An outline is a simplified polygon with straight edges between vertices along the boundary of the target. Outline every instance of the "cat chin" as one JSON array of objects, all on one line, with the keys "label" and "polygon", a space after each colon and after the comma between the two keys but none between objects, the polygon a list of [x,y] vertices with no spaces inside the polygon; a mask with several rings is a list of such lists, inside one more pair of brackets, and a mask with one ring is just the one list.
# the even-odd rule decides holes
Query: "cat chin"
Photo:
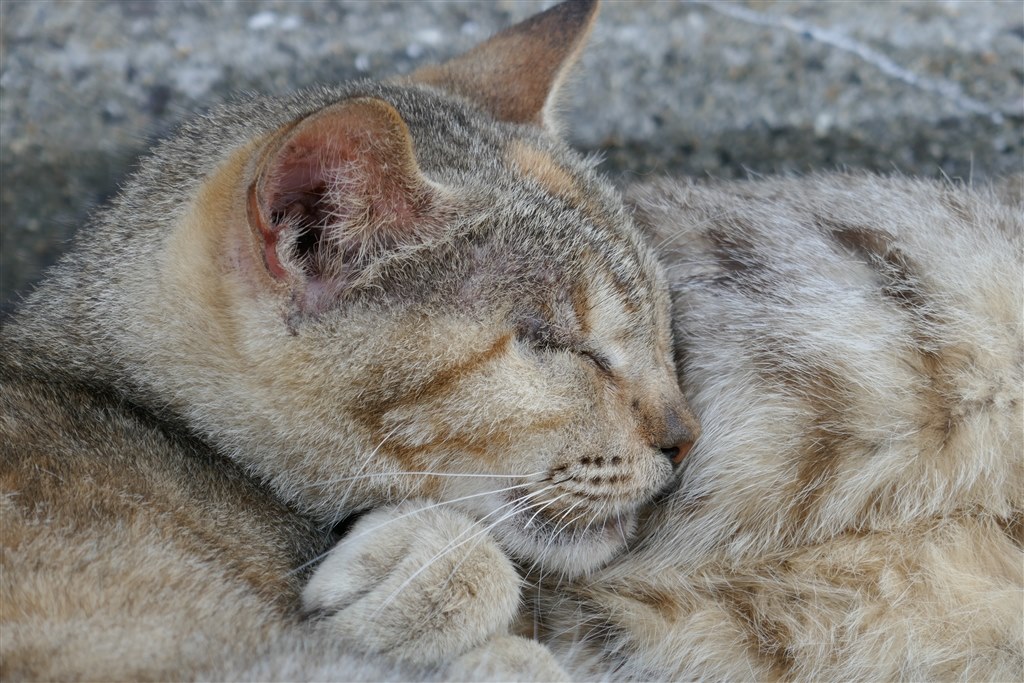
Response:
[{"label": "cat chin", "polygon": [[494,527],[492,533],[502,547],[528,570],[534,570],[567,578],[572,578],[584,575],[602,566],[624,549],[636,530],[637,518],[636,512],[626,512],[601,520],[597,520],[578,528],[561,528],[552,521],[544,519],[524,511]]}]

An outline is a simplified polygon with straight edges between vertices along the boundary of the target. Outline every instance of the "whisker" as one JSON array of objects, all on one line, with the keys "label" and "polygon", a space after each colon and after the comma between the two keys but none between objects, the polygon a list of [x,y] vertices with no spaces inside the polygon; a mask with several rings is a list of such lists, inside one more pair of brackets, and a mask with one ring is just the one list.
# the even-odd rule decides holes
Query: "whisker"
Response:
[{"label": "whisker", "polygon": [[567,517],[575,509],[579,506],[584,503],[584,500],[579,500],[566,509],[553,523],[556,527],[553,536],[560,533],[571,524],[573,520],[562,526],[558,526],[559,523]]},{"label": "whisker", "polygon": [[[433,509],[475,498],[490,495],[520,488],[521,484],[508,487],[480,492],[459,497],[454,499],[438,502],[409,511],[364,531],[350,538],[355,540],[363,536],[409,516]],[[545,487],[542,491],[549,487]]]},{"label": "whisker", "polygon": [[[554,487],[554,485],[550,485],[541,489],[518,500],[514,500],[500,506],[483,517],[478,521],[479,523],[506,507],[517,504],[521,505],[530,498],[538,496]],[[524,506],[517,509],[513,509],[510,514],[505,516],[486,526],[485,531],[489,532],[494,529],[496,525],[507,519],[512,515],[517,514],[529,506]],[[446,583],[451,581],[455,573],[468,556],[469,552],[465,556],[456,563],[446,580]]]},{"label": "whisker", "polygon": [[[558,535],[564,529],[556,527],[555,531],[549,535],[547,542],[542,552],[538,553],[536,558],[531,562],[530,572],[540,569],[540,574],[539,581],[543,581],[544,569],[540,562],[542,557],[546,554],[548,550],[554,543]],[[578,506],[585,502],[581,500],[574,503],[552,523],[556,525],[569,514]]]},{"label": "whisker", "polygon": [[326,486],[342,482],[379,477],[387,477],[405,475],[413,475],[443,477],[490,478],[521,478],[526,479],[544,474],[544,470],[527,474],[496,474],[474,473],[453,473],[426,471],[396,471],[347,476],[323,481],[311,485],[314,486]]},{"label": "whisker", "polygon": [[[587,511],[580,512],[580,514],[566,522],[563,528],[567,528],[578,520],[587,516]],[[588,529],[593,522],[592,518],[584,530],[583,534],[585,534]]]},{"label": "whisker", "polygon": [[623,541],[623,546],[624,550],[629,550],[629,539],[627,538],[624,525],[622,523],[622,517],[621,513],[617,512],[616,515],[616,520],[617,526]]},{"label": "whisker", "polygon": [[[390,519],[350,537],[346,540],[356,540],[368,534],[385,527],[390,524],[420,512],[471,499],[515,489],[522,485],[515,485],[509,487],[481,492],[464,496],[446,501],[442,501],[418,508]],[[333,551],[333,547],[329,549],[288,572],[285,576],[291,576],[320,561]],[[524,498],[531,497],[551,488],[555,484],[551,484]]]},{"label": "whisker", "polygon": [[[592,516],[591,518],[584,527],[583,531],[581,532],[581,536],[585,537],[594,523],[598,520]],[[556,583],[556,592],[561,586],[563,581],[567,576],[563,571]],[[581,515],[575,519],[571,521],[575,522]]]},{"label": "whisker", "polygon": [[[387,440],[391,438],[400,427],[396,425],[391,431],[386,434],[377,446],[364,457],[362,463],[357,471],[357,475],[361,474],[371,462],[375,456],[383,446]],[[355,487],[354,483],[349,485],[345,493],[341,498],[339,506],[340,509],[347,509],[347,503]]]},{"label": "whisker", "polygon": [[[361,473],[369,464],[376,454],[384,444],[399,429],[398,425],[388,432],[376,447],[366,455],[359,467],[358,472]],[[317,555],[311,559],[285,574],[286,577],[292,576],[302,571],[325,558],[333,548],[333,546],[324,552]],[[347,509],[347,503],[354,489],[354,482],[341,497],[338,507],[341,511]]]},{"label": "whisker", "polygon": [[[395,599],[414,579],[442,557],[481,535],[488,533],[499,524],[519,513],[520,509],[514,509],[478,531],[456,544],[455,542],[473,528],[468,529],[461,532],[444,548],[408,577],[388,596],[375,612],[375,616]],[[501,506],[487,515],[488,516],[507,506],[521,503],[521,500],[514,500]],[[530,495],[536,495],[547,489],[543,489]],[[460,565],[461,561],[456,568]]]},{"label": "whisker", "polygon": [[533,521],[540,512],[544,509],[558,500],[570,494],[572,492],[566,492],[550,500],[540,507],[528,521],[524,526],[524,528],[530,528]]},{"label": "whisker", "polygon": [[[529,567],[527,573],[540,569],[541,573],[541,578],[543,578],[543,568],[540,564],[540,561],[545,552],[554,542],[560,530],[557,530],[549,535],[544,550],[538,554],[531,562]],[[567,492],[549,501],[537,509],[524,528],[529,528],[536,516],[551,504],[572,492]],[[584,501],[578,501],[557,519],[562,519],[567,513]]]}]

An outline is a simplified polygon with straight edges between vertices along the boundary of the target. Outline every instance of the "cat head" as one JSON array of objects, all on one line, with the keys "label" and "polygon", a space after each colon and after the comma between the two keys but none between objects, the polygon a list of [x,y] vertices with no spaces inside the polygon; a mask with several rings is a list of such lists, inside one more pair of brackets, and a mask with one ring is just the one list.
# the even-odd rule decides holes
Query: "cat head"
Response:
[{"label": "cat head", "polygon": [[[366,507],[415,495],[457,506],[480,519],[516,558],[567,573],[586,571],[618,550],[632,529],[634,512],[668,483],[699,430],[675,381],[667,286],[660,267],[613,191],[555,135],[554,97],[593,22],[596,2],[566,2],[503,32],[465,55],[393,83],[361,83],[300,93],[284,101],[260,99],[215,113],[160,151],[151,173],[186,190],[160,254],[158,302],[148,313],[162,336],[150,341],[139,374],[198,430],[298,506],[329,522]],[[191,154],[208,160],[197,175]]]}]

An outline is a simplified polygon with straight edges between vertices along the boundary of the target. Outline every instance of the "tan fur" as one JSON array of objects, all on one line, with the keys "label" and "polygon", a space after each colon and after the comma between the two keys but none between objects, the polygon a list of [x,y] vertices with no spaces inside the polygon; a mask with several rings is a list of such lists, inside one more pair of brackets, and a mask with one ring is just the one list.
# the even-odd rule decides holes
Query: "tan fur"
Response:
[{"label": "tan fur", "polygon": [[518,141],[511,146],[510,159],[520,170],[524,174],[536,180],[550,193],[579,205],[585,204],[580,191],[573,182],[568,172],[558,166],[551,157],[540,150],[534,149]]},{"label": "tan fur", "polygon": [[680,376],[705,430],[689,456],[678,489],[650,512],[635,547],[592,576],[546,594],[541,620],[562,663],[577,676],[654,680],[1020,680],[1024,674],[1024,548],[1018,531],[1024,503],[1024,388],[1023,206],[1008,203],[992,190],[907,179],[838,175],[722,184],[663,181],[631,190],[638,213],[665,254],[675,297],[675,320]]},{"label": "tan fur", "polygon": [[[561,4],[450,62],[394,84],[356,84],[234,104],[191,124],[159,148],[0,334],[0,570],[0,675],[3,679],[506,680],[598,679],[1017,680],[1024,677],[1022,387],[1021,207],[1018,196],[914,181],[843,176],[712,186],[668,182],[634,190],[634,205],[668,262],[668,280],[613,191],[552,135],[555,98],[594,18],[594,2]],[[508,634],[522,604],[537,610],[522,628],[551,647]],[[696,410],[679,393],[676,370]]]},{"label": "tan fur", "polygon": [[[515,27],[434,72],[390,84],[359,83],[233,103],[191,123],[158,148],[2,331],[0,449],[3,510],[0,660],[4,679],[552,679],[566,676],[544,648],[507,634],[521,597],[517,563],[567,577],[586,573],[621,550],[635,527],[638,509],[661,491],[698,430],[674,377],[665,275],[609,185],[552,134],[550,112],[556,88],[575,59],[594,15],[595,2],[570,2]],[[523,169],[508,154],[520,148],[542,167]],[[339,542],[333,531],[371,509]]]},{"label": "tan fur", "polygon": [[411,76],[411,80],[441,87],[479,103],[503,120],[556,127],[553,110],[556,104],[549,94],[560,89],[569,70],[565,67],[576,61],[597,16],[597,2],[568,2],[554,7],[494,36],[485,48],[481,46],[440,66],[429,66],[419,69]]}]

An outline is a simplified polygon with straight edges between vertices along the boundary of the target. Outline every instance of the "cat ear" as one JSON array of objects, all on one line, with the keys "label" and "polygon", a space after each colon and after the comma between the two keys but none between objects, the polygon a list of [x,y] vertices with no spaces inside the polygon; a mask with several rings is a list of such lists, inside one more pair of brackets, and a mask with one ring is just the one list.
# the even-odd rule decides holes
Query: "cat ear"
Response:
[{"label": "cat ear", "polygon": [[323,310],[346,288],[373,259],[389,249],[424,240],[443,226],[442,191],[423,176],[417,165],[408,128],[393,106],[376,98],[360,98],[333,105],[282,129],[269,145],[248,192],[248,219],[269,276],[300,290],[299,302],[304,310]]},{"label": "cat ear", "polygon": [[597,14],[598,0],[568,0],[499,33],[465,54],[442,64],[423,67],[410,76],[411,81],[433,85],[470,99],[482,107],[498,120],[519,123],[527,123],[554,129],[553,110],[558,90],[580,53]]}]

